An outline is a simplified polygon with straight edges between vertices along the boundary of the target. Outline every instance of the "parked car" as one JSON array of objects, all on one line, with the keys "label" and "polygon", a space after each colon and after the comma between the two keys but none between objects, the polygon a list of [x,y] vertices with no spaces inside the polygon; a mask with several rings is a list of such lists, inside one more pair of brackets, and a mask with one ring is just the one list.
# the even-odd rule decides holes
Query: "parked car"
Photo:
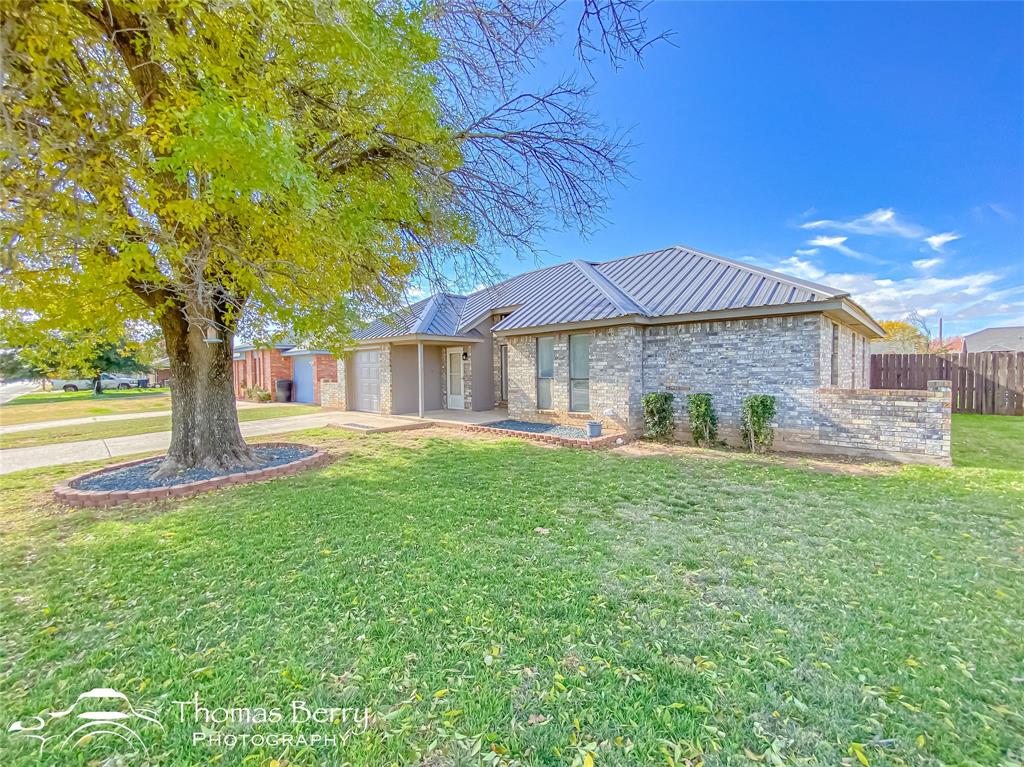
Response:
[{"label": "parked car", "polygon": [[[106,373],[100,375],[100,384],[101,390],[114,389],[128,389],[138,387],[140,378]],[[51,384],[54,390],[61,389],[66,392],[73,392],[81,390],[92,390],[94,381],[87,379],[54,379]]]}]

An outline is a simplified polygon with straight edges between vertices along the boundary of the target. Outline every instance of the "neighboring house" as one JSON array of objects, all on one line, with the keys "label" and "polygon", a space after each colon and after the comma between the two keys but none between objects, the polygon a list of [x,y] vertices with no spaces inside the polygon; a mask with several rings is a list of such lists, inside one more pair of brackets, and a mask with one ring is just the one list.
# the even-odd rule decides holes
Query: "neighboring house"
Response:
[{"label": "neighboring house", "polygon": [[166,357],[155,360],[150,371],[151,385],[157,387],[162,387],[167,386],[171,376],[169,364],[169,358]]},{"label": "neighboring house", "polygon": [[238,343],[234,349],[234,380],[236,397],[245,398],[247,389],[260,388],[274,396],[278,380],[289,380],[293,382],[291,401],[320,404],[321,399],[321,381],[337,382],[338,367],[336,358],[327,351],[302,349],[293,343],[281,343],[270,346],[257,346],[246,343]]},{"label": "neighboring house", "polygon": [[1024,326],[1002,327],[988,328],[968,334],[963,338],[964,346],[962,350],[970,353],[994,351],[1001,351],[1024,352]]},{"label": "neighboring house", "polygon": [[437,409],[483,411],[506,406],[509,417],[533,421],[574,424],[597,419],[609,430],[637,433],[643,429],[641,395],[654,391],[671,391],[682,414],[687,393],[711,392],[725,437],[737,435],[742,398],[765,392],[777,396],[779,440],[795,447],[802,440],[821,446],[823,430],[837,429],[818,393],[824,388],[864,391],[869,388],[869,341],[884,335],[878,324],[843,291],[680,246],[604,262],[574,261],[532,271],[467,296],[440,294],[418,302],[392,317],[379,320],[353,334],[358,347],[339,361],[338,383],[325,389],[324,406],[386,414],[423,414]]},{"label": "neighboring house", "polygon": [[933,353],[939,353],[950,354],[964,352],[964,339],[960,337],[945,338],[940,342],[937,338],[931,342],[929,350]]}]

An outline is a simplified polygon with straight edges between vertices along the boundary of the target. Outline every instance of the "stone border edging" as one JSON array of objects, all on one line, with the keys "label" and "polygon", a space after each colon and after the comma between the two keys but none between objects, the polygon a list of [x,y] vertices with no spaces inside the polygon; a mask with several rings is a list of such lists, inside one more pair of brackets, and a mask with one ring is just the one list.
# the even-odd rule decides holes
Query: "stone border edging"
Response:
[{"label": "stone border edging", "polygon": [[[152,461],[153,457],[134,460],[108,466],[79,475],[63,482],[55,487],[53,492],[55,499],[70,506],[82,508],[87,507],[104,508],[126,503],[138,503],[190,496],[232,485],[240,485],[293,475],[305,470],[324,465],[332,459],[326,450],[318,449],[309,455],[288,463],[165,487],[110,491],[82,490],[71,487],[72,482],[99,475],[109,471]],[[260,447],[300,446],[295,443],[272,443],[254,443]]]},{"label": "stone border edging", "polygon": [[[585,439],[558,437],[536,432],[530,432],[511,429],[496,428],[485,424],[470,424],[462,427],[469,431],[488,433],[506,436],[518,437],[560,446],[574,447],[584,449],[598,449],[624,445],[632,440],[628,434],[610,434],[592,439]],[[623,441],[619,444],[615,444],[618,439]]]}]

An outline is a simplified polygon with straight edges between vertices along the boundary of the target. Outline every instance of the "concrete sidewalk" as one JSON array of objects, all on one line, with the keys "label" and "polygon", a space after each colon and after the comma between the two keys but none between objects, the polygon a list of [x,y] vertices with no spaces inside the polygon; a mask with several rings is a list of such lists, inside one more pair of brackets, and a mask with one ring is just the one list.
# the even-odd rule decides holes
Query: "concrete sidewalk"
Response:
[{"label": "concrete sidewalk", "polygon": [[[0,475],[26,469],[67,464],[149,452],[166,450],[170,443],[171,432],[165,431],[106,439],[89,440],[34,447],[0,450]],[[247,437],[283,433],[321,427],[338,420],[339,413],[335,410],[318,413],[246,422],[240,425],[242,436]]]},{"label": "concrete sidewalk", "polygon": [[[5,434],[95,423],[157,417],[166,417],[171,415],[172,411],[168,409],[159,411],[90,416],[10,425],[4,425],[0,422],[0,434]],[[247,409],[255,407],[276,406],[309,406],[303,403],[263,403],[239,400],[237,404],[237,409]]]}]

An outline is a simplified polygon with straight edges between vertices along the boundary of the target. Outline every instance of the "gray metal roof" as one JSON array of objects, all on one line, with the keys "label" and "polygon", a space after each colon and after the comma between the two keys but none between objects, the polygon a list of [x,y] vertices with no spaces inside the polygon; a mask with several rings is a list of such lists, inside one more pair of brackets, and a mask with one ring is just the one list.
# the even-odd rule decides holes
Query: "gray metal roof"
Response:
[{"label": "gray metal roof", "polygon": [[366,340],[402,336],[412,334],[446,336],[467,335],[458,331],[459,318],[467,297],[449,294],[438,294],[417,302],[394,314],[374,321],[367,326],[352,333],[353,340]]},{"label": "gray metal roof", "polygon": [[964,349],[968,352],[997,351],[1024,351],[1024,326],[1003,327],[987,328],[964,336]]},{"label": "gray metal roof", "polygon": [[636,315],[651,318],[702,312],[822,301],[847,295],[842,291],[743,263],[679,246],[604,262],[577,261],[531,272],[469,296],[462,323],[473,322],[479,312],[488,298],[495,308],[516,303],[522,306],[495,326],[494,330],[507,330]]},{"label": "gray metal roof", "polygon": [[469,335],[482,320],[501,309],[509,315],[493,326],[492,330],[511,330],[636,316],[654,318],[705,312],[810,303],[848,296],[843,291],[682,246],[673,247],[603,262],[575,260],[531,271],[475,292],[467,297],[442,294],[418,302],[388,319],[377,321],[353,335],[358,340],[385,338],[416,333],[450,336]]}]

